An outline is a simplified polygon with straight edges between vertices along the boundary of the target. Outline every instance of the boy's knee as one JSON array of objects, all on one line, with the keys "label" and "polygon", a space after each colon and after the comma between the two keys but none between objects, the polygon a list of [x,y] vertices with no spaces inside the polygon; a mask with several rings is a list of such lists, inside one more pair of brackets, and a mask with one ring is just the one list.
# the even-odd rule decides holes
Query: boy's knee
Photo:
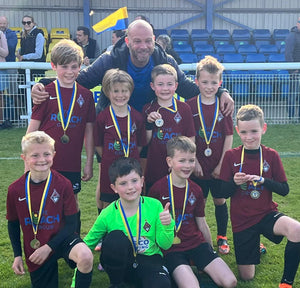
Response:
[{"label": "boy's knee", "polygon": [[237,280],[234,275],[232,277],[225,279],[222,287],[227,288],[233,288],[237,286]]},{"label": "boy's knee", "polygon": [[93,266],[93,255],[90,249],[86,246],[85,248],[81,247],[78,252],[78,257],[77,266],[80,271],[84,273],[87,273],[91,271]]}]

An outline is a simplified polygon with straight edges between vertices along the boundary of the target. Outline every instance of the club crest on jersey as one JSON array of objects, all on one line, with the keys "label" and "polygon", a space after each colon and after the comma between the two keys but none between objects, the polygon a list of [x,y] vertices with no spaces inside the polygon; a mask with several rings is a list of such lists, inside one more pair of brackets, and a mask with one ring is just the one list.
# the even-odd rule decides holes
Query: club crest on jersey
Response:
[{"label": "club crest on jersey", "polygon": [[131,130],[132,131],[131,133],[133,136],[134,132],[138,129],[137,128],[135,121],[132,125]]},{"label": "club crest on jersey", "polygon": [[145,221],[145,225],[144,223],[143,229],[147,232],[149,232],[151,227],[151,226],[147,221],[146,219]]},{"label": "club crest on jersey", "polygon": [[188,199],[188,200],[191,205],[195,205],[194,204],[196,200],[196,198],[194,194],[193,193],[192,191]]},{"label": "club crest on jersey", "polygon": [[263,165],[263,170],[264,172],[268,172],[270,168],[270,165],[269,164],[265,159]]},{"label": "club crest on jersey", "polygon": [[85,101],[84,100],[81,94],[80,94],[77,100],[78,105],[79,103],[80,109],[82,107]]},{"label": "club crest on jersey", "polygon": [[178,111],[174,117],[175,122],[178,124],[182,119],[182,117]]},{"label": "club crest on jersey", "polygon": [[55,190],[57,189],[54,189],[52,194],[50,198],[54,203],[57,203],[59,201],[60,197],[59,193]]}]

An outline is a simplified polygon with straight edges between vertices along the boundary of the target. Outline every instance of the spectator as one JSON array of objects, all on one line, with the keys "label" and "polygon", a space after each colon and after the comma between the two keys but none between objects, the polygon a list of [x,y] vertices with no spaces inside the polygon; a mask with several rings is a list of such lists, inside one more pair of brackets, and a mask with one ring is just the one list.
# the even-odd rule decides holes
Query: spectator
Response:
[{"label": "spectator", "polygon": [[[0,112],[0,120],[3,120],[3,108],[2,110],[3,104],[1,103],[5,102],[3,100],[3,91],[6,89],[7,83],[5,80],[5,74],[7,73],[6,70],[0,70],[0,103],[1,107]],[[8,50],[7,41],[5,35],[1,30],[0,33],[0,62],[5,62],[5,58],[8,54]]]},{"label": "spectator", "polygon": [[125,31],[123,30],[114,30],[112,34],[112,38],[111,39],[112,45],[111,45],[104,50],[103,53],[106,52],[108,52],[112,50],[116,42],[117,43],[124,35],[125,37]]},{"label": "spectator", "polygon": [[100,53],[100,49],[98,44],[96,40],[90,38],[90,31],[87,27],[83,26],[78,26],[76,33],[76,39],[74,40],[78,45],[82,47],[84,54],[83,64],[87,66],[89,66],[95,59],[99,57]]},{"label": "spectator", "polygon": [[[176,69],[178,80],[178,87],[176,91],[179,95],[185,98],[191,98],[199,94],[199,89],[197,85],[186,77],[183,71],[181,71],[174,59],[166,54],[161,47],[155,44],[153,30],[149,23],[142,20],[136,20],[129,25],[128,30],[128,35],[116,43],[111,53],[103,53],[92,65],[81,71],[77,79],[78,83],[90,89],[102,83],[103,76],[108,69],[114,68],[118,68],[129,73],[134,81],[135,88],[128,104],[132,106],[137,110],[141,111],[144,104],[148,103],[155,98],[155,92],[150,88],[151,76],[151,72],[154,66],[167,63],[171,65]],[[40,103],[49,97],[49,93],[45,92],[42,83],[37,83],[32,90],[32,97],[35,104]],[[224,114],[233,113],[234,102],[228,93],[222,93],[226,96],[221,98],[220,105],[221,111],[225,107]],[[101,101],[105,101],[106,97],[100,96],[99,106],[101,110],[106,105]],[[228,90],[221,89],[220,92],[224,92]]]},{"label": "spectator", "polygon": [[157,37],[156,42],[164,49],[166,53],[170,55],[176,60],[177,64],[181,64],[182,62],[181,58],[180,57],[174,49],[172,48],[171,39],[168,35],[164,34],[162,34]]},{"label": "spectator", "polygon": [[[297,25],[292,28],[290,32],[285,41],[286,42],[285,51],[285,58],[287,62],[300,62],[300,17],[298,17]],[[297,98],[299,99],[299,89],[300,69],[295,70],[290,70],[291,87],[289,96],[288,101],[288,115],[291,120],[295,115],[296,106]],[[300,105],[298,105],[298,120],[300,120]]]},{"label": "spectator", "polygon": [[[17,80],[17,69],[9,69],[5,72],[8,74],[8,90],[5,99],[4,119],[5,120],[1,128],[7,128],[12,127],[11,120],[15,120],[15,113],[14,108],[15,110],[14,98],[18,91]],[[16,50],[16,46],[18,41],[16,33],[12,30],[8,28],[8,20],[6,16],[0,16],[0,29],[5,35],[7,40],[8,52],[9,53],[6,58],[6,62],[15,62],[16,58],[15,54]]]},{"label": "spectator", "polygon": [[[45,41],[44,34],[42,30],[37,28],[36,24],[32,16],[25,15],[22,20],[22,23],[24,27],[23,31],[21,33],[21,47],[17,53],[16,57],[17,57],[19,61],[28,61],[41,62],[45,62],[46,59],[44,51],[44,45]],[[31,70],[31,76],[35,74],[44,74],[44,70]]]}]

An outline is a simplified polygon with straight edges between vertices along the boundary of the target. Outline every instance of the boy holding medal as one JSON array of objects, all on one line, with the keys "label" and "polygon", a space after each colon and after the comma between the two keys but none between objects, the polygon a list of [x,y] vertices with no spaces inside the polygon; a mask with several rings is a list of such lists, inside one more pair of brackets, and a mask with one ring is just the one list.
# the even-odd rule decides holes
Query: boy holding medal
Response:
[{"label": "boy holding medal", "polygon": [[232,148],[233,134],[233,121],[231,115],[225,116],[219,108],[219,99],[216,94],[221,84],[222,80],[223,65],[216,60],[213,56],[207,56],[199,62],[196,69],[196,77],[195,81],[199,88],[201,94],[187,101],[191,108],[193,116],[196,134],[196,139],[197,153],[196,164],[194,174],[192,178],[202,189],[206,201],[209,191],[211,191],[215,207],[215,215],[217,226],[217,242],[219,254],[228,254],[230,250],[227,240],[228,209],[225,198],[215,198],[215,194],[220,190],[221,183],[219,179],[220,171],[223,158],[226,151]]},{"label": "boy holding medal", "polygon": [[236,116],[237,125],[236,129],[241,139],[243,145],[226,152],[222,165],[220,179],[223,180],[220,197],[231,198],[231,218],[234,242],[236,260],[240,277],[244,280],[250,280],[254,278],[255,274],[255,265],[260,263],[259,243],[261,234],[276,244],[280,243],[285,235],[288,241],[286,245],[284,258],[285,262],[283,274],[279,288],[291,288],[299,265],[300,257],[300,223],[297,221],[277,211],[278,204],[272,201],[272,191],[285,197],[289,192],[289,188],[283,166],[278,153],[274,149],[261,145],[261,139],[267,128],[264,118],[263,112],[258,106],[249,104],[241,107]]},{"label": "boy holding medal", "polygon": [[25,274],[22,256],[22,251],[20,239],[20,225],[22,230],[24,250],[26,262],[30,275],[33,288],[43,287],[48,288],[58,287],[58,273],[57,260],[63,257],[72,268],[77,267],[75,287],[89,287],[91,282],[93,262],[93,256],[91,252],[75,232],[76,226],[76,216],[77,210],[71,183],[63,176],[54,170],[50,169],[55,154],[54,145],[55,141],[43,131],[36,131],[25,135],[22,140],[22,157],[29,170],[24,175],[9,186],[7,197],[7,210],[8,230],[15,257],[12,267],[15,274],[20,275]]},{"label": "boy holding medal", "polygon": [[151,73],[151,87],[155,92],[157,99],[144,106],[143,111],[146,124],[148,146],[147,161],[145,173],[146,191],[158,180],[169,173],[166,161],[166,144],[168,140],[176,136],[181,135],[189,137],[194,141],[195,131],[190,107],[185,103],[178,100],[173,97],[178,86],[176,70],[169,64],[163,64],[154,67]]},{"label": "boy holding medal", "polygon": [[84,239],[85,243],[92,249],[96,246],[99,240],[103,239],[100,259],[101,263],[108,275],[111,283],[111,287],[123,287],[124,282],[132,283],[139,288],[150,288],[154,287],[163,288],[171,288],[169,273],[163,265],[163,261],[161,249],[168,249],[172,244],[174,237],[174,223],[169,212],[169,202],[164,209],[160,202],[152,198],[141,196],[144,179],[141,166],[138,160],[134,158],[121,157],[114,161],[109,170],[109,175],[112,189],[119,195],[119,199],[115,201],[102,211],[90,231]]},{"label": "boy holding medal", "polygon": [[[34,105],[30,123],[27,130],[27,133],[38,130],[44,131],[51,136],[55,140],[56,156],[52,168],[58,171],[70,180],[72,184],[78,209],[77,220],[78,225],[77,232],[80,233],[80,213],[77,194],[81,189],[81,180],[87,181],[93,177],[93,159],[94,155],[93,126],[96,117],[95,112],[95,103],[91,92],[77,83],[76,79],[79,72],[83,57],[83,52],[81,47],[77,45],[74,41],[63,39],[54,46],[51,52],[51,65],[53,70],[57,72],[57,79],[45,87],[51,96],[48,99],[39,105]],[[81,154],[84,141],[87,159],[86,164],[83,170],[83,175],[81,178]]]},{"label": "boy holding medal", "polygon": [[237,283],[235,276],[227,265],[217,254],[213,249],[210,231],[205,219],[204,209],[205,205],[203,194],[200,187],[194,182],[189,179],[195,167],[196,155],[196,145],[192,140],[185,136],[180,136],[170,139],[167,143],[167,156],[166,160],[171,173],[158,181],[150,188],[149,196],[156,198],[164,205],[169,201],[171,213],[175,222],[175,236],[172,247],[164,252],[167,267],[174,280],[179,288],[192,287],[200,287],[197,279],[190,265],[191,260],[194,262],[198,269],[207,273],[218,286],[229,288],[235,287]]}]

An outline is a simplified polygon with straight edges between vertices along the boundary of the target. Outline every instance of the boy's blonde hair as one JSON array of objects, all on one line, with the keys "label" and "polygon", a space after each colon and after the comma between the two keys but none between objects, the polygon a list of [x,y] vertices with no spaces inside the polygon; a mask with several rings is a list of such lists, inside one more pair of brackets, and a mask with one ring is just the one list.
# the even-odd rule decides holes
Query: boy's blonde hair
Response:
[{"label": "boy's blonde hair", "polygon": [[127,85],[128,90],[132,93],[134,88],[134,83],[132,77],[126,72],[122,70],[118,69],[109,69],[105,74],[102,81],[102,90],[107,97],[108,97],[109,93],[111,90],[113,85],[117,83],[123,83]]},{"label": "boy's blonde hair", "polygon": [[202,71],[206,71],[211,74],[219,74],[220,78],[221,81],[222,79],[222,73],[224,69],[224,66],[215,58],[211,56],[205,56],[202,60],[198,62],[196,69],[196,78],[199,79],[201,70]]},{"label": "boy's blonde hair", "polygon": [[154,82],[157,76],[160,75],[169,75],[174,76],[175,81],[177,82],[177,72],[175,68],[169,64],[161,64],[154,67],[151,73],[151,81]]},{"label": "boy's blonde hair", "polygon": [[238,121],[248,121],[258,119],[261,126],[262,128],[264,124],[264,115],[263,111],[259,106],[252,104],[246,104],[248,105],[241,106],[238,111],[236,117],[236,122],[238,126]]},{"label": "boy's blonde hair", "polygon": [[59,42],[55,44],[51,51],[51,61],[55,66],[58,65],[63,65],[68,64],[74,61],[81,65],[83,61],[84,54],[82,48],[72,40],[67,39],[63,39],[59,41]]},{"label": "boy's blonde hair", "polygon": [[22,153],[25,154],[28,152],[29,147],[33,144],[46,144],[50,145],[51,149],[54,151],[55,149],[54,144],[55,146],[55,140],[43,131],[35,131],[30,133],[29,133],[22,137],[21,145],[22,149]]},{"label": "boy's blonde hair", "polygon": [[168,141],[166,145],[167,149],[167,156],[172,158],[175,154],[175,150],[186,152],[195,153],[196,151],[196,144],[189,138],[185,136],[178,136],[174,137],[169,140]]}]

